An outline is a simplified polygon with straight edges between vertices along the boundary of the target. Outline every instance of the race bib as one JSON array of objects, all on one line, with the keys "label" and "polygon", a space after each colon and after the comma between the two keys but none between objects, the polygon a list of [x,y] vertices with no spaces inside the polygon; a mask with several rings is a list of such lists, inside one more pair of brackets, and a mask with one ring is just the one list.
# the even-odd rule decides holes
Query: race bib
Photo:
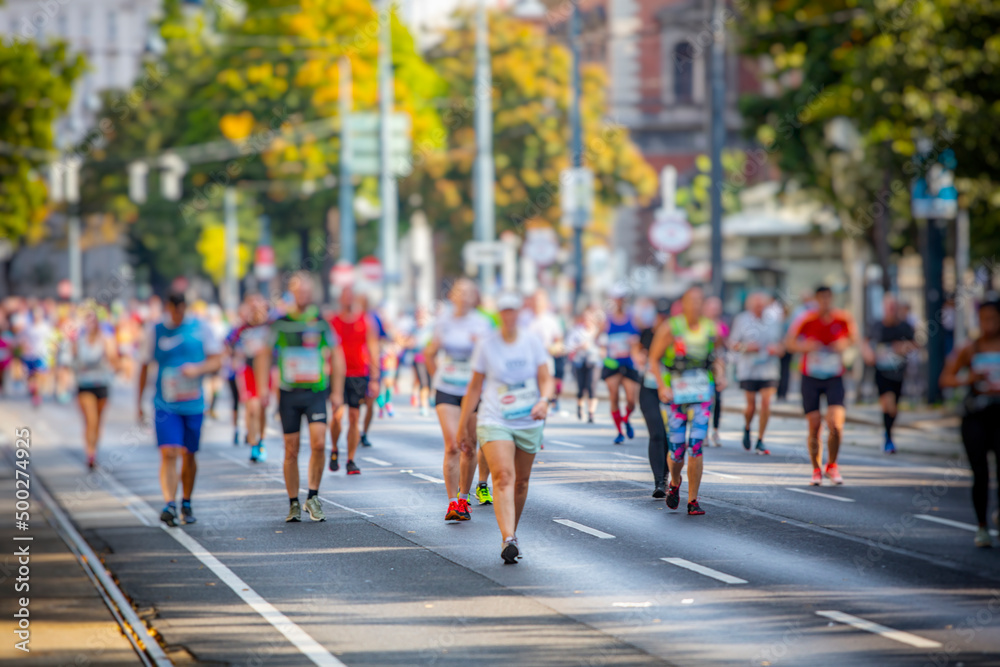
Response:
[{"label": "race bib", "polygon": [[710,402],[714,397],[714,385],[707,369],[691,369],[678,376],[672,376],[671,381],[671,386],[673,393],[673,403],[677,405]]},{"label": "race bib", "polygon": [[631,348],[630,334],[626,333],[614,333],[608,335],[608,341],[607,345],[608,353],[608,357],[614,359],[622,359],[630,356]]},{"label": "race bib", "polygon": [[254,358],[264,350],[267,344],[268,336],[268,331],[263,330],[250,330],[243,332],[242,341],[244,355],[248,358]]},{"label": "race bib", "polygon": [[178,403],[198,400],[201,396],[202,383],[200,377],[192,378],[182,375],[180,367],[162,368],[160,379],[161,395],[164,401],[168,403]]},{"label": "race bib", "polygon": [[808,353],[807,358],[807,362],[808,376],[818,379],[828,379],[841,375],[843,369],[841,353],[830,350],[821,350]]},{"label": "race bib", "polygon": [[511,385],[500,385],[498,389],[501,417],[505,420],[513,421],[522,419],[529,416],[533,407],[538,401],[540,396],[536,378],[532,378],[522,383]]},{"label": "race bib", "polygon": [[471,380],[472,376],[472,369],[470,360],[466,359],[455,359],[445,354],[441,368],[441,372],[440,377],[442,382],[457,387],[465,388]]},{"label": "race bib", "polygon": [[281,357],[281,372],[282,380],[289,384],[314,384],[321,381],[321,367],[322,357],[318,348],[288,347],[283,350]]},{"label": "race bib", "polygon": [[905,359],[894,351],[891,344],[881,343],[876,346],[876,360],[875,365],[877,369],[884,371],[899,371],[905,364]]},{"label": "race bib", "polygon": [[987,381],[979,383],[980,387],[976,388],[982,393],[1000,393],[1000,353],[996,352],[983,352],[974,355],[971,365],[973,372],[986,376]]},{"label": "race bib", "polygon": [[643,386],[650,389],[657,390],[658,388],[657,380],[656,375],[652,372],[646,372],[643,377]]}]

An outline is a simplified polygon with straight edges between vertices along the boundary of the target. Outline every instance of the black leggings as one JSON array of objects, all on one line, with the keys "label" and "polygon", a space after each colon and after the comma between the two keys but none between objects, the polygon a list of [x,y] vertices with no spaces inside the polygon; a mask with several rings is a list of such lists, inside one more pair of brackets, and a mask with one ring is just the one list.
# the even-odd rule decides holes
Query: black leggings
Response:
[{"label": "black leggings", "polygon": [[715,391],[715,397],[714,408],[712,420],[713,428],[716,430],[718,430],[720,422],[722,409],[721,406],[721,392]]},{"label": "black leggings", "polygon": [[577,399],[581,401],[586,393],[589,398],[594,398],[593,387],[593,364],[586,364],[579,366],[574,366],[574,372],[578,388]]},{"label": "black leggings", "polygon": [[[995,463],[998,480],[1000,480],[1000,405],[992,405],[981,411],[969,414],[963,418],[961,428],[962,438],[973,475],[972,499],[978,522],[984,525],[987,521],[987,514],[990,478],[988,452],[993,451],[996,458]],[[1000,502],[1000,493],[998,493],[998,502]]]},{"label": "black leggings", "polygon": [[648,455],[655,482],[665,481],[667,470],[667,437],[657,390],[642,385],[639,392],[639,406],[649,433]]},{"label": "black leggings", "polygon": [[430,380],[427,367],[425,362],[414,362],[414,367],[418,383],[420,389],[428,388],[430,385]]}]

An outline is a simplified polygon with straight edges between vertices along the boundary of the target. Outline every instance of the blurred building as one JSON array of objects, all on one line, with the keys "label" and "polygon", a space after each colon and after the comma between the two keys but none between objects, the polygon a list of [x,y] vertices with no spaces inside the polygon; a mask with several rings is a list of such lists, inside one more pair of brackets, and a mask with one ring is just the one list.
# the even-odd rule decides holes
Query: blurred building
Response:
[{"label": "blurred building", "polygon": [[163,0],[50,0],[44,3],[37,0],[6,0],[0,7],[0,37],[8,41],[32,41],[65,40],[73,53],[83,53],[89,68],[77,84],[69,111],[56,125],[57,140],[61,146],[68,147],[80,141],[93,124],[95,112],[100,108],[99,93],[111,89],[129,90],[135,82],[143,54],[149,41],[149,25],[158,16]]}]

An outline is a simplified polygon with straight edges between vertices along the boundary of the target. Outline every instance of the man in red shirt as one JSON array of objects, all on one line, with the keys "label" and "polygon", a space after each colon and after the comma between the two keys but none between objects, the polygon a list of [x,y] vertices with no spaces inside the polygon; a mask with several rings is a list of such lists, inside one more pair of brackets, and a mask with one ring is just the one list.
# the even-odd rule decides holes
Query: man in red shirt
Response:
[{"label": "man in red shirt", "polygon": [[843,483],[836,461],[838,456],[845,418],[843,373],[844,369],[842,356],[844,351],[856,343],[858,339],[854,321],[850,313],[832,308],[833,295],[829,287],[821,286],[815,291],[816,308],[801,315],[791,326],[786,339],[786,347],[790,353],[803,353],[801,391],[804,411],[808,422],[808,447],[813,470],[811,485],[821,485],[823,476],[822,461],[822,444],[819,433],[823,418],[820,408],[820,397],[825,394],[827,401],[828,448],[829,452],[825,474],[836,486]]},{"label": "man in red shirt", "polygon": [[339,469],[339,452],[338,445],[344,408],[347,407],[349,422],[347,435],[348,457],[346,471],[348,475],[361,474],[354,460],[360,437],[359,422],[360,406],[367,396],[374,396],[378,393],[379,379],[378,329],[361,307],[361,303],[351,287],[345,287],[340,294],[339,300],[340,310],[330,319],[330,324],[340,339],[346,363],[344,391],[344,404],[335,410],[331,430],[333,444],[329,465],[331,472]]}]

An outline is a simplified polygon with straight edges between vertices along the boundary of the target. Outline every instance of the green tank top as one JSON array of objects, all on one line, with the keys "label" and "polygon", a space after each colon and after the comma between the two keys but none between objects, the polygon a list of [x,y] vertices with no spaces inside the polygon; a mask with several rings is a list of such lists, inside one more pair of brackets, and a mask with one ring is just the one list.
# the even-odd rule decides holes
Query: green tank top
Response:
[{"label": "green tank top", "polygon": [[276,362],[279,370],[279,385],[281,390],[306,389],[318,392],[327,390],[330,384],[329,363],[332,348],[335,344],[336,338],[328,322],[323,319],[315,306],[311,306],[301,313],[288,314],[274,321],[271,326],[273,336]]},{"label": "green tank top", "polygon": [[662,362],[667,371],[665,378],[669,381],[670,372],[699,368],[710,368],[714,360],[715,341],[718,335],[717,327],[713,321],[707,318],[701,318],[696,330],[692,330],[688,325],[686,318],[682,315],[670,317],[668,322],[674,339],[674,344],[668,348],[664,355]]}]

